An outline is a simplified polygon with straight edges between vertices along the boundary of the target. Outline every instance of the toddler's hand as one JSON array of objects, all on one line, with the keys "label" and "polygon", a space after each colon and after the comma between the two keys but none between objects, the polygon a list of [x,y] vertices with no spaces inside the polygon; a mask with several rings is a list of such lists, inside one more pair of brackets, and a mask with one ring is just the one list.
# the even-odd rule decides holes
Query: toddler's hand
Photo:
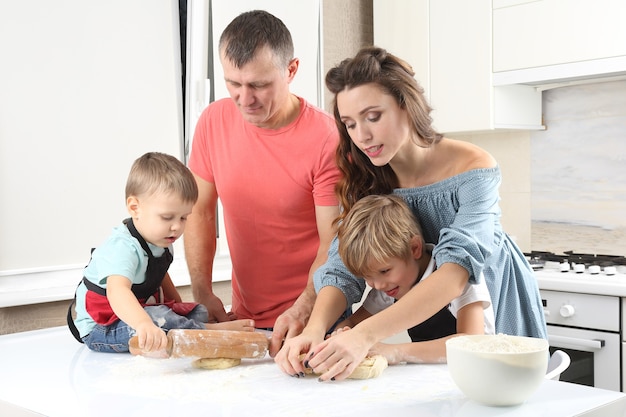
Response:
[{"label": "toddler's hand", "polygon": [[151,322],[140,325],[135,329],[139,347],[143,352],[147,352],[165,349],[167,346],[167,337],[163,329],[159,328]]},{"label": "toddler's hand", "polygon": [[241,320],[236,320],[217,323],[207,323],[206,326],[207,329],[218,330],[224,330],[247,331],[254,331],[254,320],[248,319],[239,319]]}]

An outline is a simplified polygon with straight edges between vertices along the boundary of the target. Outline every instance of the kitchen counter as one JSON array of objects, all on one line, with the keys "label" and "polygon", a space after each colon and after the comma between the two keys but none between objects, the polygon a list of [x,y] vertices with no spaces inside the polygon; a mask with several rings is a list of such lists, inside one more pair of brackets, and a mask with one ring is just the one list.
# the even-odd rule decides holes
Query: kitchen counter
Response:
[{"label": "kitchen counter", "polygon": [[92,352],[74,340],[66,327],[48,329],[0,336],[0,363],[2,387],[0,391],[0,415],[13,417],[42,416],[56,417],[141,416],[177,416],[192,415],[231,416],[247,415],[266,416],[337,416],[358,415],[362,417],[384,415],[461,417],[520,416],[626,416],[626,394],[549,380],[544,381],[537,392],[523,405],[512,407],[491,407],[483,406],[465,398],[452,381],[445,365],[400,365],[388,367],[379,378],[368,380],[351,380],[320,383],[315,377],[293,378],[283,374],[270,358],[242,361],[242,365],[224,370],[202,370],[191,367],[191,359],[151,359],[123,354],[109,354]]}]

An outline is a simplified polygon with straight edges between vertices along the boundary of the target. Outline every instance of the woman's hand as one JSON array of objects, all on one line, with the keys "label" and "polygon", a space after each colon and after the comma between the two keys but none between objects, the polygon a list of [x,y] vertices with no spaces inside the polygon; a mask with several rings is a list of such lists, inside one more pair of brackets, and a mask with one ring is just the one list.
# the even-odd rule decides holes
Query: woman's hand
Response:
[{"label": "woman's hand", "polygon": [[320,374],[319,381],[340,380],[347,378],[361,362],[365,359],[372,344],[368,340],[365,334],[357,328],[347,330],[343,329],[332,337],[315,346],[311,349],[311,353],[306,356],[304,363],[316,372]]},{"label": "woman's hand", "polygon": [[274,358],[276,364],[286,373],[292,376],[300,377],[305,375],[303,362],[301,355],[307,353],[312,345],[316,344],[322,341],[324,335],[315,335],[314,332],[305,330],[304,332],[297,336],[285,340],[283,346]]},{"label": "woman's hand", "polygon": [[[402,349],[398,348],[402,345],[396,344],[383,343],[379,342],[374,345],[369,351],[367,356],[371,356],[380,355],[384,356],[387,360],[389,365],[394,365],[400,363],[404,361],[402,353]],[[343,326],[342,328],[338,328],[325,338],[327,339],[333,337],[343,332],[347,331],[351,329],[349,326]]]}]

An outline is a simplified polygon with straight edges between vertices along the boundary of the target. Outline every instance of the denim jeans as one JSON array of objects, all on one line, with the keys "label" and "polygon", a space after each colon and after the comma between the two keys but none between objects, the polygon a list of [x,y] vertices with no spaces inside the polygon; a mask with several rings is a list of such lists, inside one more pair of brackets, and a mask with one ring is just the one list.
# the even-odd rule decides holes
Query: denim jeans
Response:
[{"label": "denim jeans", "polygon": [[[108,326],[96,325],[89,334],[83,338],[83,341],[90,350],[109,353],[120,353],[129,351],[129,339],[136,334],[134,329],[120,319],[114,323]],[[208,312],[204,305],[199,304],[186,316],[182,316],[175,313],[168,307],[164,305],[145,306],[144,309],[151,318],[154,324],[161,328],[166,332],[172,329],[206,329],[205,323],[208,322]]]}]

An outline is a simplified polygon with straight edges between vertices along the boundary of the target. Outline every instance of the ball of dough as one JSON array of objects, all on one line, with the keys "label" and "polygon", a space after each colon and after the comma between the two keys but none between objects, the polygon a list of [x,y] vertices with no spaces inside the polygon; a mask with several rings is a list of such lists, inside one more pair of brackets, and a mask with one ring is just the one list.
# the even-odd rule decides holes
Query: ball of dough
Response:
[{"label": "ball of dough", "polygon": [[378,377],[388,366],[388,361],[384,356],[380,355],[376,355],[371,357],[366,357],[355,369],[347,378],[354,379],[368,379]]},{"label": "ball of dough", "polygon": [[228,358],[201,358],[192,362],[192,365],[197,368],[206,369],[224,369],[229,368],[240,365],[242,359]]},{"label": "ball of dough", "polygon": [[[388,366],[388,361],[383,355],[375,355],[370,357],[366,357],[355,369],[348,377],[350,379],[368,379],[378,377]],[[305,374],[312,374],[313,370],[309,368],[305,368]],[[301,355],[299,359],[304,360],[305,355]]]}]

